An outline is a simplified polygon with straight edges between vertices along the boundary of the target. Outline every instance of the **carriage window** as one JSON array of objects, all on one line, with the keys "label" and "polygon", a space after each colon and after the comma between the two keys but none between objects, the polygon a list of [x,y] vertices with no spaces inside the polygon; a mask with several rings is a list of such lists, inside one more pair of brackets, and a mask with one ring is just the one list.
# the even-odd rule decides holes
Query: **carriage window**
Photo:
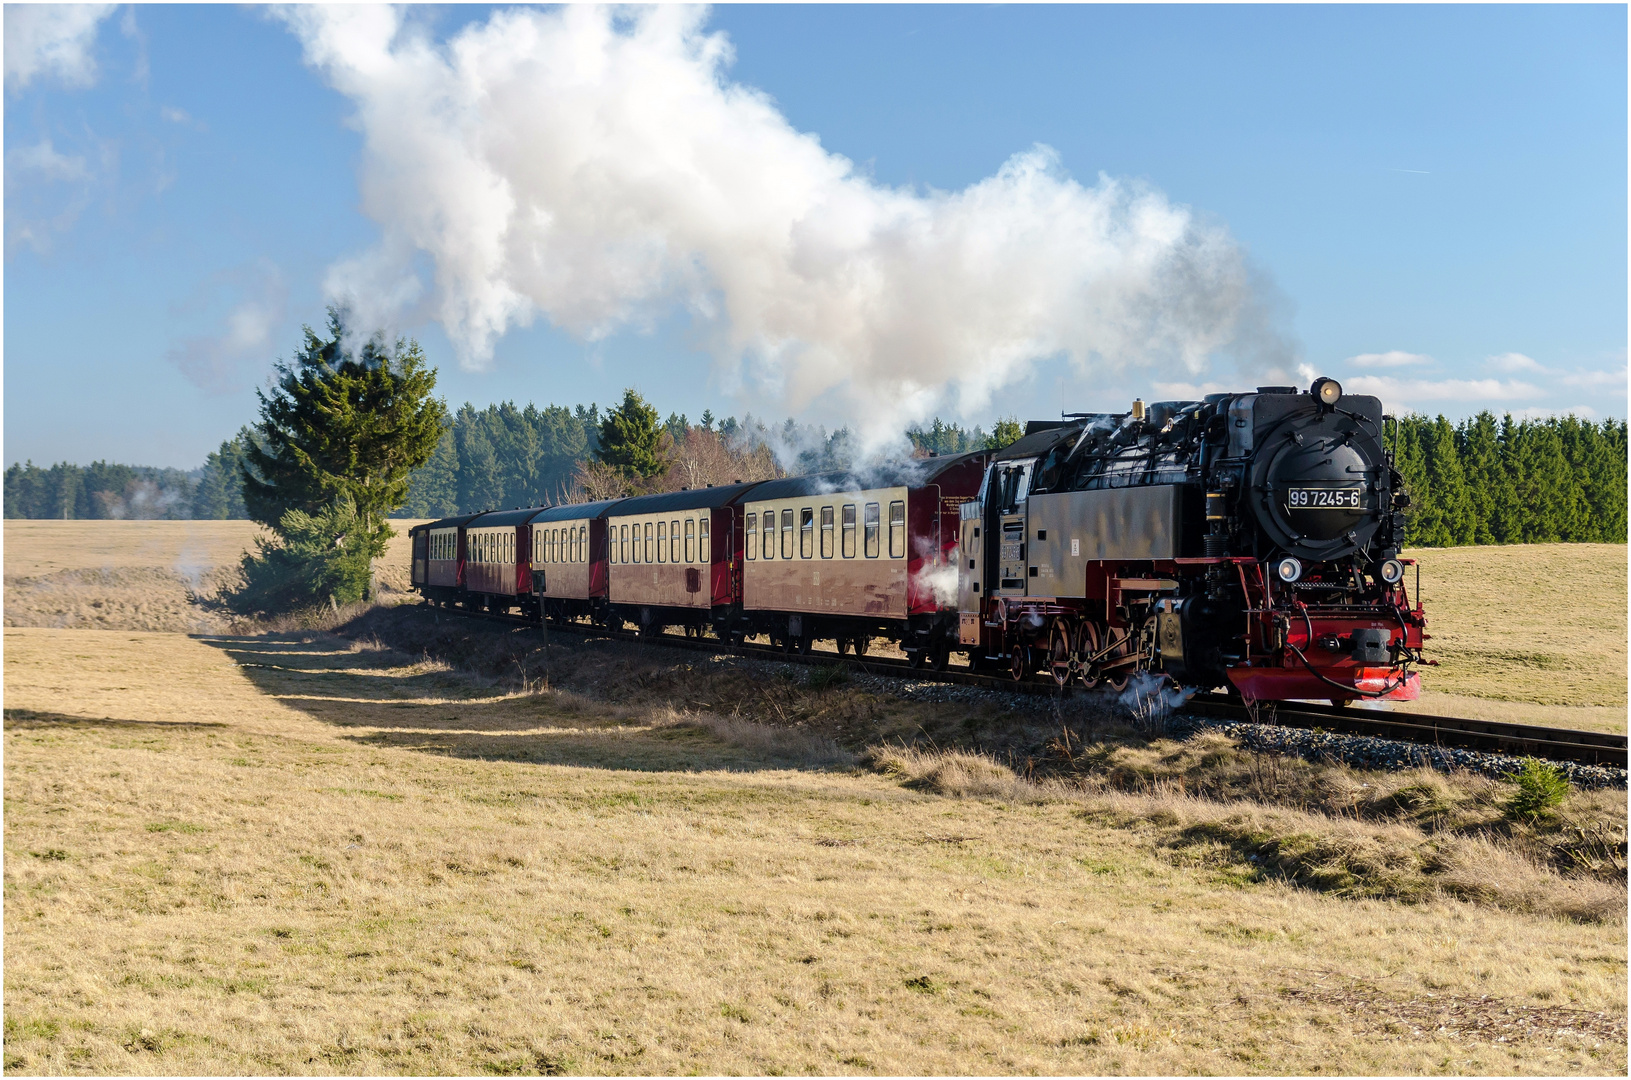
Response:
[{"label": "carriage window", "polygon": [[710,532],[709,517],[705,515],[698,521],[698,561],[704,564],[711,564],[711,549],[709,545],[709,538]]},{"label": "carriage window", "polygon": [[576,530],[568,528],[568,562],[575,562],[580,561],[580,553],[579,538]]},{"label": "carriage window", "polygon": [[657,559],[659,563],[667,561],[667,526],[665,522],[659,521],[656,525]]},{"label": "carriage window", "polygon": [[643,541],[645,560],[648,563],[655,561],[653,546],[654,528],[653,523],[647,522],[643,528]]},{"label": "carriage window", "polygon": [[794,545],[794,530],[793,519],[794,513],[792,509],[783,509],[781,513],[781,557],[785,559],[793,559]]},{"label": "carriage window", "polygon": [[812,558],[814,554],[813,547],[813,512],[811,508],[803,508],[800,512],[800,557],[804,559]]},{"label": "carriage window", "polygon": [[581,525],[578,530],[580,557],[580,561],[584,562],[588,562],[588,548],[587,525]]},{"label": "carriage window", "polygon": [[627,564],[630,560],[629,541],[629,527],[624,525],[619,528],[619,541],[620,553],[619,562]]},{"label": "carriage window", "polygon": [[856,553],[855,537],[857,508],[853,503],[842,507],[842,526],[841,551],[843,559],[854,558]]},{"label": "carriage window", "polygon": [[746,524],[745,528],[747,540],[746,547],[746,557],[751,560],[756,559],[757,555],[758,535],[758,513],[748,513],[746,517]]},{"label": "carriage window", "polygon": [[637,523],[632,526],[633,532],[632,538],[633,560],[636,564],[644,562],[644,545],[642,539],[641,525]]},{"label": "carriage window", "polygon": [[905,501],[895,501],[889,505],[890,558],[901,558],[906,556]]},{"label": "carriage window", "polygon": [[762,525],[762,547],[764,559],[774,559],[776,552],[775,544],[776,528],[776,514],[774,510],[767,509],[763,514]]},{"label": "carriage window", "polygon": [[685,524],[685,546],[684,555],[686,563],[694,563],[696,551],[695,539],[696,523],[694,519],[686,519]]},{"label": "carriage window", "polygon": [[681,546],[680,537],[680,522],[673,519],[670,523],[670,547],[669,562],[680,563]]},{"label": "carriage window", "polygon": [[822,559],[829,559],[833,557],[834,549],[834,511],[831,506],[821,508],[820,518],[821,524],[820,555]]},{"label": "carriage window", "polygon": [[864,542],[865,558],[877,558],[880,553],[880,503],[866,503],[864,513]]}]

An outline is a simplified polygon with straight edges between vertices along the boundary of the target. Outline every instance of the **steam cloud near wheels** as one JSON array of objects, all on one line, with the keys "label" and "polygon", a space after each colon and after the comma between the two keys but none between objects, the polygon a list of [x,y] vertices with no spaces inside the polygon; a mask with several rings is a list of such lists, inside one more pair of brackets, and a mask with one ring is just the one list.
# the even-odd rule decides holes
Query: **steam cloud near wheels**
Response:
[{"label": "steam cloud near wheels", "polygon": [[307,61],[353,102],[365,145],[360,181],[363,208],[382,228],[378,245],[331,268],[326,287],[372,325],[432,317],[443,325],[466,367],[485,366],[500,335],[541,317],[589,342],[687,309],[715,358],[723,388],[744,400],[849,422],[865,444],[879,445],[934,411],[976,417],[1001,405],[996,396],[1044,359],[1066,356],[1085,373],[1196,382],[1223,363],[1255,372],[1292,367],[1293,354],[1268,313],[1262,285],[1230,233],[1144,185],[1102,176],[1090,186],[1070,178],[1053,149],[1039,145],[1014,154],[994,175],[955,192],[882,185],[790,124],[767,95],[727,78],[733,48],[697,8],[613,9],[569,6],[551,12],[503,10],[439,43],[388,7],[296,7],[283,15],[304,43]]}]

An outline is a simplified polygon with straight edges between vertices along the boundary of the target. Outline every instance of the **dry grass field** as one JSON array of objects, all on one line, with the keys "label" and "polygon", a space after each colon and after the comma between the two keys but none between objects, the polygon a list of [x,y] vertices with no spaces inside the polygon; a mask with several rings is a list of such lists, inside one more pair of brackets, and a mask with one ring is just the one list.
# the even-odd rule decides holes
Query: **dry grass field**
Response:
[{"label": "dry grass field", "polygon": [[[591,701],[562,691],[506,692],[447,668],[325,635],[239,637],[8,628],[6,640],[6,1069],[15,1072],[1254,1072],[1624,1072],[1627,947],[1623,921],[1573,920],[1444,899],[1411,903],[1344,897],[1261,878],[1220,851],[1163,848],[1160,818],[1122,798],[1050,798],[1012,782],[979,798],[945,795],[971,778],[908,786],[911,760],[886,773],[850,769],[828,742],[793,731],[733,737],[732,726]],[[1402,827],[1331,821],[1323,830],[1385,834]]]},{"label": "dry grass field", "polygon": [[[42,521],[13,519],[4,522],[5,625],[93,629],[128,629],[185,632],[218,632],[232,629],[229,621],[189,602],[189,593],[209,594],[234,578],[238,561],[263,531],[249,521]],[[378,564],[383,585],[404,589],[408,586],[408,528],[416,522],[399,520],[389,555]]]},{"label": "dry grass field", "polygon": [[1429,550],[1406,553],[1422,561],[1422,599],[1429,612],[1430,653],[1441,665],[1423,672],[1424,698],[1407,709],[1442,714],[1620,732],[1627,731],[1627,549],[1625,545],[1546,544]]},{"label": "dry grass field", "polygon": [[[161,632],[138,625],[157,609],[111,612],[98,630],[65,601],[13,608],[18,583],[78,572],[175,571],[184,542],[227,567],[251,532],[223,522],[210,547],[188,523],[127,523],[149,552],[123,556],[114,537],[60,556],[62,523],[6,523],[4,1062],[7,1073],[755,1073],[1098,1072],[1626,1074],[1625,792],[1574,792],[1544,828],[1511,821],[1501,811],[1512,785],[1463,775],[1367,773],[1245,754],[1215,735],[1183,743],[1118,737],[1114,719],[1070,715],[1079,740],[1028,779],[1000,762],[1046,737],[1049,720],[969,699],[923,701],[821,680],[817,672],[617,644],[556,641],[403,608],[366,612],[336,633]],[[1458,699],[1511,707],[1471,674],[1480,657],[1569,655],[1553,626],[1469,615],[1452,637],[1451,597],[1427,590]],[[1514,681],[1519,704],[1571,710],[1617,686],[1624,721],[1624,549],[1482,549],[1531,559],[1618,556],[1620,612],[1596,612],[1603,657],[1549,679]],[[1467,552],[1431,552],[1423,582],[1478,579],[1513,605],[1524,566],[1503,586]]]}]

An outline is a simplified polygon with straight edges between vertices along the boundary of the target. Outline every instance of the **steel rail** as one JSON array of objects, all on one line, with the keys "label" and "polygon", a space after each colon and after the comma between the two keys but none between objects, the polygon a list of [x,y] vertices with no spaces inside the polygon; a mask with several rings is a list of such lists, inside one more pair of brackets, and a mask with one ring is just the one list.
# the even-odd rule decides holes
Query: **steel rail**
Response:
[{"label": "steel rail", "polygon": [[[1249,705],[1237,698],[1213,693],[1195,695],[1176,711],[1188,715],[1361,735],[1428,745],[1628,768],[1627,735],[1455,717],[1337,707],[1305,702],[1261,702]],[[885,657],[857,657],[846,654],[788,651],[767,645],[734,644],[720,639],[608,629],[588,623],[550,621],[543,632],[565,631],[580,635],[818,666],[840,664],[862,673],[983,687],[1004,692],[1067,697],[1094,692],[1078,686],[1060,686],[1049,677],[1021,680],[950,668],[914,667],[908,661]],[[539,622],[526,617],[450,607],[455,612],[523,628],[541,629]]]}]

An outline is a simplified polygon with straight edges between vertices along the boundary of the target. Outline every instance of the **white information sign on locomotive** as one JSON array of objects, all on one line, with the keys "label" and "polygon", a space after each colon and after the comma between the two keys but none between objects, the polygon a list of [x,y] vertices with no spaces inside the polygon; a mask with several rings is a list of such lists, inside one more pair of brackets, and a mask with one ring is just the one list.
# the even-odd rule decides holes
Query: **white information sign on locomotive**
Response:
[{"label": "white information sign on locomotive", "polygon": [[1295,509],[1324,509],[1328,508],[1355,509],[1361,508],[1361,489],[1354,488],[1303,487],[1287,489],[1287,507]]}]

